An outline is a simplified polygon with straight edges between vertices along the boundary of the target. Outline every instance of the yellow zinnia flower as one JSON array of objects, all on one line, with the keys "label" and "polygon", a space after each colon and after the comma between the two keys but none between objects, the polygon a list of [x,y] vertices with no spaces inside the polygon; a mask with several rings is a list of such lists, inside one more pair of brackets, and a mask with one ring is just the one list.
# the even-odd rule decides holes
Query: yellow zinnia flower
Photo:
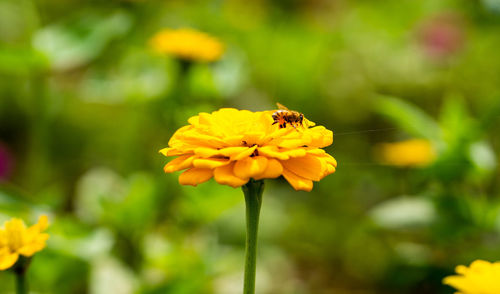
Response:
[{"label": "yellow zinnia flower", "polygon": [[161,30],[152,37],[150,41],[150,44],[153,49],[159,53],[164,54],[172,55],[181,59],[197,61],[211,62],[220,59],[220,58],[224,51],[223,45],[218,40],[207,34],[191,29],[185,29],[176,30],[168,29]]},{"label": "yellow zinnia flower", "polygon": [[4,270],[13,266],[21,255],[29,257],[46,247],[45,241],[50,237],[47,233],[42,233],[48,226],[48,216],[42,215],[39,219],[37,224],[27,228],[22,220],[17,218],[13,218],[10,220],[5,222],[3,228],[0,228],[0,270]]},{"label": "yellow zinnia flower", "polygon": [[332,144],[333,138],[333,133],[322,126],[310,127],[315,124],[304,119],[304,124],[295,127],[291,125],[284,127],[274,123],[272,116],[274,111],[255,112],[226,108],[210,113],[202,113],[189,119],[189,124],[177,130],[168,143],[169,147],[159,151],[166,156],[179,156],[164,166],[164,171],[168,173],[188,169],[179,176],[179,184],[195,186],[212,178],[219,183],[235,187],[239,187],[247,183],[250,179],[276,178],[282,175],[296,190],[310,191],[313,186],[313,181],[318,181],[327,175],[335,172],[337,164],[336,160],[321,148]]},{"label": "yellow zinnia flower", "polygon": [[401,167],[412,167],[425,166],[433,162],[436,157],[435,149],[429,141],[421,139],[413,139],[394,143],[384,143],[379,145],[376,149],[377,157],[385,164]]},{"label": "yellow zinnia flower", "polygon": [[476,260],[468,267],[462,265],[456,266],[456,273],[460,275],[448,276],[442,282],[451,286],[458,290],[457,294],[496,294],[500,293],[500,262],[491,263],[487,261],[480,260]]}]

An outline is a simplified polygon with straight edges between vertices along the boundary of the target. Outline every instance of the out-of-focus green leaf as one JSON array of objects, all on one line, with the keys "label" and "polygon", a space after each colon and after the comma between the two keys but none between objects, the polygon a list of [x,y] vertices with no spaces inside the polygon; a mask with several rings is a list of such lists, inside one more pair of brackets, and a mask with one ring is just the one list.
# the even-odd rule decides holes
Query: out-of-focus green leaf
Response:
[{"label": "out-of-focus green leaf", "polygon": [[157,212],[162,210],[161,208],[156,206],[156,194],[155,183],[150,175],[143,173],[138,173],[131,176],[128,182],[128,186],[126,194],[123,198],[117,201],[105,201],[104,206],[105,210],[108,211],[114,210],[113,214],[106,213],[104,217],[124,233],[130,234],[142,232],[150,225],[157,215]]},{"label": "out-of-focus green leaf", "polygon": [[132,24],[132,18],[125,12],[119,11],[109,14],[87,13],[74,20],[51,25],[42,29],[35,34],[33,41],[34,47],[47,55],[53,68],[57,70],[66,70],[86,64],[99,56],[99,55],[111,41],[127,33]]},{"label": "out-of-focus green leaf", "polygon": [[168,71],[169,65],[166,58],[156,58],[147,53],[144,49],[139,49],[135,48],[126,53],[119,64],[108,71],[94,70],[89,72],[85,77],[81,85],[81,97],[84,101],[111,104],[116,104],[126,102],[147,102],[154,99],[161,98],[168,88],[172,86],[172,81]]},{"label": "out-of-focus green leaf", "polygon": [[36,73],[48,68],[49,63],[45,55],[35,50],[23,48],[14,48],[0,47],[0,73],[6,74],[21,75],[26,75]]},{"label": "out-of-focus green leaf", "polygon": [[77,184],[75,205],[76,207],[76,214],[84,221],[90,223],[97,223],[102,220],[103,216],[106,212],[103,204],[107,202],[117,202],[122,200],[126,191],[126,182],[121,177],[111,170],[104,168],[94,168],[83,175]]},{"label": "out-of-focus green leaf", "polygon": [[[220,217],[223,212],[243,201],[243,199],[239,191],[227,191],[227,187],[211,182],[194,188],[190,187],[184,187],[185,194],[181,200],[179,209],[181,210],[181,214],[189,221],[193,221],[210,222]],[[211,195],[208,198],[207,195]]]},{"label": "out-of-focus green leaf", "polygon": [[469,141],[478,135],[475,121],[471,119],[467,111],[462,98],[455,96],[450,96],[445,101],[440,118],[440,123],[443,133],[443,138],[446,143],[450,145],[463,144]]},{"label": "out-of-focus green leaf", "polygon": [[41,214],[48,214],[48,208],[35,202],[28,198],[22,192],[12,188],[13,187],[2,187],[0,184],[0,225],[4,221],[12,217],[16,217],[25,219],[28,224],[36,222]]},{"label": "out-of-focus green leaf", "polygon": [[[77,211],[79,216],[84,220],[90,223],[103,223],[125,234],[133,234],[138,233],[146,229],[148,224],[154,219],[159,208],[155,206],[156,202],[156,193],[155,184],[150,175],[143,173],[139,173],[132,175],[127,181],[112,171],[104,168],[98,168],[88,172],[81,180],[78,186]],[[108,211],[113,211],[112,215]]]},{"label": "out-of-focus green leaf", "polygon": [[428,115],[423,111],[417,107],[400,99],[384,96],[378,96],[374,103],[376,104],[375,108],[378,112],[392,120],[396,125],[415,137],[425,138],[432,141],[440,141],[442,138],[441,130],[438,124]]},{"label": "out-of-focus green leaf", "polygon": [[76,224],[69,224],[69,221],[61,218],[55,220],[57,221],[50,230],[51,236],[50,247],[61,253],[84,260],[90,261],[109,254],[115,241],[111,231],[103,228],[92,231],[82,228],[78,228]]}]

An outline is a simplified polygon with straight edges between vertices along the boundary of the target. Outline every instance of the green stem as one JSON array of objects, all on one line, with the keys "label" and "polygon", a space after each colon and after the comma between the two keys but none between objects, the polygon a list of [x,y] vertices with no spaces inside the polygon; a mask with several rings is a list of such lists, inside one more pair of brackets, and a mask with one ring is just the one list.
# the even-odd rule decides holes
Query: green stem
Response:
[{"label": "green stem", "polygon": [[16,293],[19,294],[27,294],[28,292],[28,288],[26,282],[26,272],[24,271],[17,271],[15,272],[16,280]]},{"label": "green stem", "polygon": [[264,182],[261,180],[258,181],[250,180],[247,184],[242,187],[245,196],[246,208],[246,223],[247,225],[245,263],[244,284],[244,294],[254,294],[255,292],[256,257],[257,247],[257,240],[259,220],[260,210],[262,202],[262,195],[264,187]]}]

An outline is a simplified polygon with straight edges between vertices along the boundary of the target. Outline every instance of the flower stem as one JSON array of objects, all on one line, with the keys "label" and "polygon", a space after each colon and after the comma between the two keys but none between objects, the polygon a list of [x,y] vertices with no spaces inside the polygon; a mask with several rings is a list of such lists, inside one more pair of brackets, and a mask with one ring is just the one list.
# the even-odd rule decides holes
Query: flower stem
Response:
[{"label": "flower stem", "polygon": [[28,292],[28,287],[26,279],[26,274],[29,266],[31,262],[31,258],[23,257],[25,256],[20,256],[18,260],[15,264],[12,269],[13,274],[14,273],[16,281],[16,293],[19,294],[27,294]]},{"label": "flower stem", "polygon": [[262,180],[256,181],[251,179],[247,184],[242,187],[245,196],[246,208],[246,223],[247,227],[246,242],[245,265],[244,282],[244,294],[254,294],[255,292],[256,257],[257,247],[257,240],[259,220],[260,211],[262,200],[262,195],[264,187],[264,183]]},{"label": "flower stem", "polygon": [[16,293],[19,294],[27,294],[28,292],[28,290],[26,282],[26,272],[24,271],[17,271],[15,272],[16,280]]}]

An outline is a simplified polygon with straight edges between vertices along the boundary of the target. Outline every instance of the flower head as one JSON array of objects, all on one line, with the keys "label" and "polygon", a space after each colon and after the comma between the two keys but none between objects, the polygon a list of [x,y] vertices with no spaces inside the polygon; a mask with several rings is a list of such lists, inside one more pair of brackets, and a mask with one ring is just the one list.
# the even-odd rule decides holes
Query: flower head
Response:
[{"label": "flower head", "polygon": [[27,228],[22,220],[17,218],[13,218],[10,220],[5,222],[3,228],[0,228],[0,270],[4,270],[13,266],[21,255],[29,257],[42,250],[46,246],[45,242],[49,237],[47,233],[42,233],[48,226],[48,216],[42,215],[39,219],[37,224]]},{"label": "flower head", "polygon": [[251,178],[258,180],[268,178],[276,178],[282,175],[296,190],[310,191],[313,186],[313,181],[318,181],[327,175],[335,172],[337,164],[336,160],[321,148],[332,144],[333,133],[322,126],[310,127],[315,124],[304,119],[304,124],[296,126],[288,124],[284,126],[274,123],[273,115],[274,111],[254,112],[229,108],[225,108],[211,113],[202,113],[189,119],[189,124],[177,130],[168,143],[169,147],[159,151],[166,156],[179,156],[165,165],[164,171],[168,173],[186,169],[179,177],[180,184],[195,186],[214,177],[216,182],[234,187],[245,185]]},{"label": "flower head", "polygon": [[423,48],[429,57],[438,59],[448,57],[459,51],[464,46],[465,40],[465,35],[463,27],[463,22],[459,16],[451,13],[443,13],[445,14],[438,15],[425,21],[419,32],[420,42]]},{"label": "flower head", "polygon": [[442,282],[455,288],[459,291],[457,294],[496,294],[500,293],[500,262],[491,263],[483,260],[476,260],[468,267],[462,265],[456,266],[456,273],[460,275],[448,276]]},{"label": "flower head", "polygon": [[412,167],[425,166],[433,162],[436,157],[435,149],[429,141],[421,139],[412,139],[395,143],[384,143],[379,145],[377,149],[377,155],[382,162],[386,164],[401,167]]},{"label": "flower head", "polygon": [[150,43],[151,47],[158,53],[172,55],[181,59],[197,61],[211,62],[220,59],[220,58],[224,51],[222,43],[208,34],[191,29],[184,28],[175,30],[171,29],[165,29],[158,32],[151,38]]}]

